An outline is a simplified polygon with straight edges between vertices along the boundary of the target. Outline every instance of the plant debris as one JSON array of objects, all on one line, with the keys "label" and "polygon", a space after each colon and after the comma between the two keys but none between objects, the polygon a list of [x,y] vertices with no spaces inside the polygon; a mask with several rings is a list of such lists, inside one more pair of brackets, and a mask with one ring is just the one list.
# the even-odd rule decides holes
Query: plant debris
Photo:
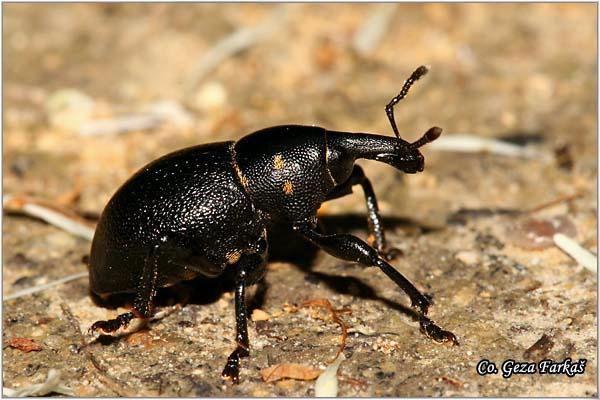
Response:
[{"label": "plant debris", "polygon": [[131,346],[141,346],[147,349],[149,349],[155,346],[155,341],[148,329],[142,329],[138,331],[130,334],[126,337],[126,343]]},{"label": "plant debris", "polygon": [[264,311],[260,309],[254,309],[252,312],[251,317],[252,321],[267,321],[270,319],[270,315]]},{"label": "plant debris", "polygon": [[428,148],[443,151],[450,151],[472,153],[490,153],[510,157],[537,159],[546,161],[550,159],[549,155],[533,149],[528,146],[526,147],[520,146],[507,142],[499,140],[487,138],[472,134],[452,134],[450,135],[445,135],[430,144]]},{"label": "plant debris", "polygon": [[44,348],[40,344],[36,343],[33,339],[20,337],[13,337],[8,342],[8,346],[22,351],[27,353],[34,351],[40,351]]},{"label": "plant debris", "polygon": [[315,384],[315,397],[337,397],[338,393],[338,382],[337,373],[341,362],[345,360],[345,357],[343,353],[339,353],[334,362],[329,365],[318,378]]},{"label": "plant debris", "polygon": [[280,364],[277,364],[261,370],[261,377],[264,382],[272,382],[283,379],[310,380],[314,380],[320,375],[322,371],[318,369],[306,365],[291,363],[284,363]]},{"label": "plant debris", "polygon": [[342,331],[342,336],[339,349],[331,363],[333,363],[343,351],[345,347],[348,334],[348,330],[347,326],[343,320],[339,317],[338,313],[351,313],[351,310],[346,308],[342,309],[334,309],[330,302],[326,299],[316,299],[307,301],[302,304],[303,307],[317,307],[324,308],[330,313],[331,319],[339,325]]},{"label": "plant debris", "polygon": [[553,235],[553,240],[557,247],[558,247],[574,259],[581,265],[590,271],[597,274],[597,257],[592,253],[567,236],[561,233],[557,233]]},{"label": "plant debris", "polygon": [[68,232],[91,241],[93,237],[95,229],[95,224],[91,223],[61,204],[55,204],[46,200],[24,196],[14,196],[6,195],[3,200],[3,208],[5,212],[16,214],[22,214],[41,219],[49,224],[60,228]]},{"label": "plant debris", "polygon": [[554,345],[553,341],[549,335],[543,334],[539,340],[534,343],[531,347],[524,351],[523,356],[526,360],[539,361],[545,358]]},{"label": "plant debris", "polygon": [[456,388],[462,388],[464,385],[465,384],[457,379],[446,376],[442,376],[440,379],[440,380],[449,384]]},{"label": "plant debris", "polygon": [[22,297],[31,294],[46,290],[52,287],[56,286],[75,280],[86,277],[90,274],[86,271],[84,272],[77,273],[46,283],[47,284],[38,285],[15,292],[3,297],[3,301],[10,300]]},{"label": "plant debris", "polygon": [[66,386],[61,383],[61,372],[56,369],[50,369],[45,382],[41,383],[14,389],[4,387],[2,391],[3,396],[14,397],[46,396],[52,393],[56,393],[69,396],[73,396],[73,392],[72,389]]}]

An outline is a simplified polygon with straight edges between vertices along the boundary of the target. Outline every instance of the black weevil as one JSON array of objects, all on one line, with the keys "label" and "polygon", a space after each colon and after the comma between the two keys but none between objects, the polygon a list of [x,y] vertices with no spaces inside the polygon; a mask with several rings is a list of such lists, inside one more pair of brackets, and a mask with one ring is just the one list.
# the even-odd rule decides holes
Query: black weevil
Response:
[{"label": "black weevil", "polygon": [[[152,304],[157,289],[199,276],[217,277],[231,264],[235,270],[236,348],[229,357],[222,374],[237,383],[239,379],[239,358],[249,356],[245,288],[263,278],[268,252],[268,223],[287,224],[305,238],[335,257],[369,266],[377,266],[408,295],[419,316],[421,327],[425,334],[436,341],[458,343],[453,334],[438,327],[426,316],[430,302],[408,280],[388,263],[392,251],[387,248],[375,195],[370,182],[355,161],[360,158],[378,160],[407,173],[423,171],[424,159],[418,148],[441,135],[441,128],[433,127],[412,144],[401,139],[393,115],[393,106],[406,96],[412,84],[428,71],[424,65],[412,73],[400,92],[385,108],[396,138],[372,134],[329,131],[319,127],[288,125],[266,128],[246,136],[236,142],[230,141],[189,147],[166,155],[145,166],[129,179],[113,196],[104,209],[94,235],[90,259],[90,287],[95,294],[104,295],[122,292],[134,292],[135,297],[132,310],[111,320],[94,322],[91,332],[110,333],[128,325],[133,318],[148,319],[152,314]],[[325,235],[317,229],[317,211],[323,202],[350,194],[354,185],[361,185],[366,198],[370,245],[349,234]]]}]

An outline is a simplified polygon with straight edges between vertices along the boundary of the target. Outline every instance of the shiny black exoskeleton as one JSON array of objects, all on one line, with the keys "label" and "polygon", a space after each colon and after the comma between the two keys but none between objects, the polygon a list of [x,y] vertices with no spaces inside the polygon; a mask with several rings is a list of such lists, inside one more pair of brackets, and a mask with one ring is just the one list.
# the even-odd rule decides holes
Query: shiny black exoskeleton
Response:
[{"label": "shiny black exoskeleton", "polygon": [[[430,301],[386,261],[393,251],[387,248],[376,199],[371,184],[354,160],[361,158],[381,161],[409,174],[424,170],[424,159],[418,148],[441,135],[441,128],[431,128],[417,142],[409,143],[400,138],[393,116],[393,106],[405,96],[413,83],[428,71],[420,66],[406,82],[400,93],[385,108],[396,137],[359,133],[336,132],[317,127],[289,125],[268,128],[251,134],[235,142],[222,142],[191,147],[164,156],[142,168],[116,192],[103,211],[93,239],[90,261],[90,289],[99,295],[123,292],[135,292],[134,309],[112,320],[96,322],[90,330],[106,333],[114,332],[136,317],[147,319],[152,316],[152,301],[158,288],[201,275],[211,277],[221,275],[228,266],[235,268],[236,348],[228,359],[223,374],[238,382],[240,357],[249,356],[245,299],[245,288],[263,278],[268,252],[268,223],[287,224],[304,237],[335,257],[369,266],[377,266],[407,293],[418,313],[423,331],[438,342],[457,342],[453,334],[440,328],[426,317]],[[317,210],[323,202],[351,193],[353,185],[361,185],[366,197],[370,245],[351,235],[327,235],[317,230]]]}]

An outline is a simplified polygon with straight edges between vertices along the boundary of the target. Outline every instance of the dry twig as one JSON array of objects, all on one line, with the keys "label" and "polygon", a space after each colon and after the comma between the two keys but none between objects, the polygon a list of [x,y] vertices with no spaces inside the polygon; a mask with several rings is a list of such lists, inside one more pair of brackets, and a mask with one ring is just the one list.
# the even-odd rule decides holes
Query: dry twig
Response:
[{"label": "dry twig", "polygon": [[570,202],[575,199],[579,198],[583,196],[583,193],[576,193],[572,195],[565,195],[553,200],[539,205],[525,212],[530,213],[534,213],[559,204],[565,202]]},{"label": "dry twig", "polygon": [[47,283],[46,284],[38,285],[15,292],[3,297],[3,301],[10,300],[22,297],[31,294],[43,291],[52,287],[56,286],[75,280],[86,277],[90,274],[86,271],[67,276]]},{"label": "dry twig", "polygon": [[272,382],[282,379],[311,380],[315,380],[321,373],[321,370],[306,365],[291,363],[282,363],[261,370],[261,377],[264,382]]},{"label": "dry twig", "polygon": [[335,362],[338,357],[343,351],[345,347],[348,334],[348,330],[347,326],[343,320],[339,317],[339,313],[351,313],[351,310],[346,308],[342,309],[334,309],[329,300],[325,299],[316,299],[312,300],[308,300],[301,305],[304,307],[317,307],[324,308],[330,313],[331,319],[339,325],[342,330],[342,338],[340,343],[340,347],[334,358],[330,363]]},{"label": "dry twig", "polygon": [[91,241],[94,235],[95,225],[86,220],[73,211],[59,204],[53,203],[49,201],[33,197],[23,196],[16,196],[6,195],[3,201],[3,210],[8,213],[21,214],[41,219],[49,224],[60,228],[68,232]]},{"label": "dry twig", "polygon": [[578,263],[593,273],[597,274],[597,257],[574,240],[561,233],[557,233],[553,235],[553,240],[556,246],[573,258]]}]

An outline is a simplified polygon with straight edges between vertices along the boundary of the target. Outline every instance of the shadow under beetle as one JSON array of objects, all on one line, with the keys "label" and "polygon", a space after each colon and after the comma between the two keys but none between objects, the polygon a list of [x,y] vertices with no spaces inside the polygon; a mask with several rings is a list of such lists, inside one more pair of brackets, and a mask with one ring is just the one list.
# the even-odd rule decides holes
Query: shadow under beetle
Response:
[{"label": "shadow under beetle", "polygon": [[[423,332],[436,341],[458,343],[453,334],[438,327],[426,316],[430,302],[400,273],[386,261],[393,257],[393,249],[387,247],[376,198],[370,182],[354,160],[361,158],[381,161],[407,173],[423,171],[424,159],[418,148],[438,138],[442,130],[434,126],[413,144],[401,139],[394,119],[393,106],[406,96],[412,84],[429,70],[421,65],[405,82],[400,92],[386,107],[386,112],[396,137],[371,134],[329,131],[319,127],[288,125],[266,128],[237,140],[189,147],[166,155],[145,166],[130,178],[113,196],[104,209],[94,235],[90,259],[90,287],[95,294],[104,295],[122,292],[135,292],[132,310],[113,319],[94,322],[90,331],[108,334],[128,325],[133,318],[149,319],[152,315],[152,303],[158,288],[201,275],[211,277],[219,276],[231,264],[235,270],[236,347],[229,357],[222,374],[239,383],[239,360],[249,355],[245,288],[263,278],[268,252],[267,226],[270,222],[287,224],[305,238],[335,257],[369,266],[377,266],[407,294],[418,314]],[[366,198],[370,245],[350,234],[326,235],[317,229],[317,211],[323,202],[350,194],[354,185],[361,185]]]}]

